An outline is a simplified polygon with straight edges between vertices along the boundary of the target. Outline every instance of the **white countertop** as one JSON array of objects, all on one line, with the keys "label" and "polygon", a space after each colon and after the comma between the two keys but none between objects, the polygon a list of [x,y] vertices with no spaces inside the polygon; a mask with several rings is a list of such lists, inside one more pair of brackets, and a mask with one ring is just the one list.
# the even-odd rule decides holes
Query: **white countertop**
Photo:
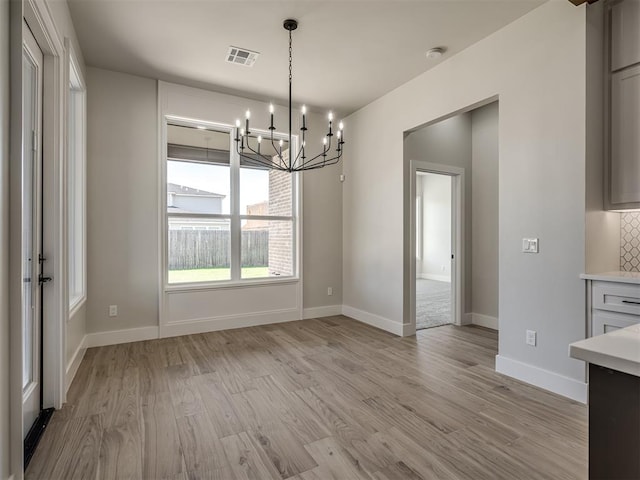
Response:
[{"label": "white countertop", "polygon": [[569,355],[574,358],[622,372],[640,377],[640,323],[636,325],[572,343],[569,347]]},{"label": "white countertop", "polygon": [[640,284],[640,272],[611,271],[613,272],[606,272],[594,274],[581,274],[580,279],[606,281],[626,283],[636,284]]}]

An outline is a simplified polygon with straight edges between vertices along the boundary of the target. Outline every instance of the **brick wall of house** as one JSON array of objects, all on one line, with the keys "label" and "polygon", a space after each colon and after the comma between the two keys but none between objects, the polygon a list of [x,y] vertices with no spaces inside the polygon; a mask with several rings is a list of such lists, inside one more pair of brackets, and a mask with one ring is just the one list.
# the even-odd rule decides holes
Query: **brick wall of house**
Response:
[{"label": "brick wall of house", "polygon": [[[276,275],[289,276],[293,274],[292,248],[292,224],[288,221],[269,221],[269,269],[270,275]],[[291,216],[292,212],[292,198],[291,194],[292,184],[292,175],[288,173],[275,170],[269,170],[269,201],[268,212],[270,215]]]}]

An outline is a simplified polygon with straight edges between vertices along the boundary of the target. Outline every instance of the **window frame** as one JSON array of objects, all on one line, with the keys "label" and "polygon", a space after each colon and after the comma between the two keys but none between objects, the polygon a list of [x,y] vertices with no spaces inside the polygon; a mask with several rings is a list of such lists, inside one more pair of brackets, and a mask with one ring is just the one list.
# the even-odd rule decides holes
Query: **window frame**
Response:
[{"label": "window frame", "polygon": [[66,87],[67,91],[66,101],[67,115],[66,156],[67,161],[65,180],[67,184],[67,206],[66,210],[67,220],[66,234],[67,238],[67,280],[69,319],[85,304],[87,297],[87,230],[86,159],[87,138],[86,85],[74,49],[68,44],[69,56]]},{"label": "window frame", "polygon": [[[259,215],[240,214],[240,157],[236,150],[235,139],[236,127],[228,124],[170,115],[166,115],[162,118],[161,153],[161,183],[160,188],[162,267],[161,275],[164,292],[172,292],[190,290],[203,290],[299,282],[301,269],[301,223],[300,218],[302,193],[301,188],[301,177],[299,173],[293,173],[291,194],[292,208],[291,216]],[[210,130],[218,131],[229,135],[230,147],[229,167],[230,171],[230,210],[228,214],[172,214],[167,211],[167,166],[169,161],[176,161],[168,157],[168,141],[167,128],[170,125],[193,127],[203,126]],[[178,218],[183,217],[213,219],[224,219],[230,221],[230,274],[231,278],[227,280],[169,283],[169,244],[168,237],[170,217]],[[292,222],[292,275],[271,277],[241,278],[241,246],[242,236],[241,225],[244,220],[287,221]],[[289,141],[288,134],[274,131],[274,139]],[[266,136],[270,135],[270,131],[252,128],[252,134]],[[292,135],[291,144],[294,152],[298,141],[297,135]]]}]

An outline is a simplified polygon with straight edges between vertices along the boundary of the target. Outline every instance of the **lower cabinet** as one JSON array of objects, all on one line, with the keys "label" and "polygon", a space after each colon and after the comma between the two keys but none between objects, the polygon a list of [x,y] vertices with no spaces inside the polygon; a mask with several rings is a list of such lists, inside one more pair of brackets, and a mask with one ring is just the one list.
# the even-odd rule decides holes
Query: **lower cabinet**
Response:
[{"label": "lower cabinet", "polygon": [[592,318],[592,336],[602,335],[621,328],[625,328],[640,323],[640,317],[633,315],[629,315],[605,312],[597,310],[594,310]]},{"label": "lower cabinet", "polygon": [[591,289],[589,310],[590,314],[590,336],[600,335],[640,323],[640,284],[598,280],[590,282]]},{"label": "lower cabinet", "polygon": [[638,377],[599,366],[590,363],[589,370],[589,480],[640,479],[640,377]]}]

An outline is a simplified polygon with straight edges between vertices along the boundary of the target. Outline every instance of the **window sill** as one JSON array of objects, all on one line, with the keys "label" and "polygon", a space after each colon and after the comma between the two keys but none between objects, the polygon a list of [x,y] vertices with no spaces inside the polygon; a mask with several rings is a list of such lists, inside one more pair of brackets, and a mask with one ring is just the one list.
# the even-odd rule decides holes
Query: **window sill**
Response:
[{"label": "window sill", "polygon": [[239,281],[232,281],[201,283],[190,283],[165,285],[164,290],[167,293],[176,293],[189,291],[210,290],[227,289],[250,288],[262,286],[266,286],[298,283],[300,281],[299,277],[286,277],[282,278],[274,278],[254,279]]},{"label": "window sill", "polygon": [[82,296],[78,298],[74,301],[70,303],[69,310],[69,312],[67,320],[68,321],[83,307],[86,302],[86,295],[82,295]]}]

